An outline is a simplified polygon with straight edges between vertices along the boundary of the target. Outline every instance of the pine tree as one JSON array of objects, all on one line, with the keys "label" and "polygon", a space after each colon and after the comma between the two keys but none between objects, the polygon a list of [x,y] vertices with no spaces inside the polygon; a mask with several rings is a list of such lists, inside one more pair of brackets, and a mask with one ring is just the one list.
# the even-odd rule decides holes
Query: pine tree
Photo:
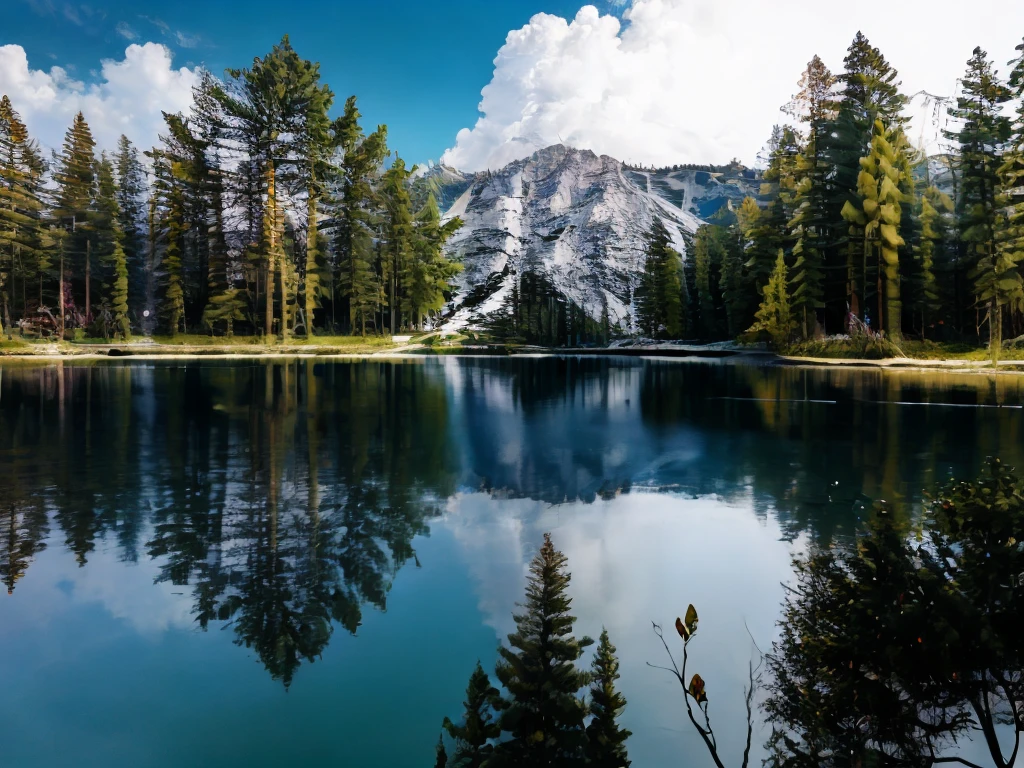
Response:
[{"label": "pine tree", "polygon": [[320,306],[321,288],[321,277],[326,265],[325,256],[326,242],[320,233],[319,225],[321,213],[320,209],[326,192],[326,180],[330,170],[329,162],[333,139],[330,131],[331,125],[328,114],[333,104],[334,94],[327,87],[313,89],[307,112],[303,139],[304,151],[304,167],[307,197],[305,259],[302,285],[304,321],[306,336],[312,336],[315,310]]},{"label": "pine tree", "polygon": [[104,323],[104,335],[109,337],[111,330],[120,338],[127,339],[130,335],[130,323],[128,317],[128,272],[126,254],[123,246],[124,236],[120,227],[121,215],[118,207],[117,188],[112,161],[103,153],[97,166],[98,192],[94,207],[92,228],[96,242],[96,255],[101,268]]},{"label": "pine tree", "polygon": [[414,233],[408,185],[411,173],[401,158],[397,158],[383,176],[380,191],[383,210],[382,275],[385,285],[386,300],[390,318],[390,331],[393,335],[401,326],[402,304],[409,304],[402,291],[405,286],[404,278],[414,279],[419,276],[415,265],[411,263],[414,259],[413,248]]},{"label": "pine tree", "polygon": [[1020,54],[1016,60],[1009,62],[1012,68],[1008,84],[1013,98],[1017,100],[1017,109],[1011,125],[1010,137],[1002,156],[1002,163],[998,170],[998,189],[996,204],[1000,212],[997,222],[995,265],[994,271],[999,275],[997,286],[1003,302],[1019,310],[1024,300],[1021,283],[1020,270],[1024,260],[1024,41],[1015,48]]},{"label": "pine tree", "polygon": [[262,214],[258,252],[263,274],[264,294],[264,335],[268,340],[273,333],[276,290],[280,336],[286,337],[291,333],[297,274],[294,253],[284,248],[285,228],[281,183],[294,180],[299,162],[295,151],[298,137],[307,137],[307,120],[329,97],[329,88],[319,85],[319,65],[298,57],[286,35],[265,57],[255,59],[251,69],[228,69],[229,81],[226,87],[214,87],[211,94],[223,110],[224,120],[221,139],[244,147],[252,164],[238,177],[246,183],[244,192],[250,199],[247,207],[254,215],[258,207]]},{"label": "pine tree", "polygon": [[954,205],[951,198],[934,186],[929,186],[920,194],[919,207],[919,219],[921,223],[921,236],[915,254],[919,262],[921,283],[914,309],[921,317],[922,338],[929,323],[930,316],[942,307],[943,301],[937,271],[943,268],[947,259],[945,255],[948,225],[945,218],[953,211]]},{"label": "pine tree", "polygon": [[616,682],[619,678],[619,664],[614,646],[610,641],[607,630],[603,630],[599,640],[591,672],[593,682],[590,689],[590,709],[593,719],[587,727],[588,746],[587,750],[588,764],[600,768],[629,768],[629,763],[625,742],[633,734],[619,726],[618,720],[626,705],[626,700],[616,687]]},{"label": "pine tree", "polygon": [[451,291],[453,278],[461,271],[463,265],[446,257],[444,249],[445,244],[464,224],[458,216],[443,222],[434,194],[430,194],[424,207],[417,213],[415,221],[414,258],[407,262],[408,267],[404,280],[406,290],[405,309],[418,329],[422,327],[422,319],[425,315],[442,310],[446,298],[446,293]]},{"label": "pine tree", "polygon": [[183,256],[188,225],[186,220],[185,197],[182,181],[183,167],[164,151],[154,151],[151,155],[154,161],[154,173],[156,180],[150,215],[151,249],[155,251],[158,241],[162,247],[162,255],[160,259],[160,281],[163,296],[160,305],[160,315],[166,331],[172,336],[176,335],[181,329],[185,316],[183,273]]},{"label": "pine tree", "polygon": [[518,630],[508,636],[508,646],[500,647],[496,675],[509,695],[501,699],[499,724],[508,737],[496,747],[498,764],[566,768],[584,764],[586,743],[584,725],[587,709],[579,694],[589,681],[589,673],[579,671],[574,664],[592,642],[589,638],[577,639],[573,636],[574,617],[569,613],[572,601],[567,592],[570,581],[566,557],[554,547],[550,535],[546,533],[543,545],[531,564],[523,612],[514,616]]},{"label": "pine tree", "polygon": [[435,768],[447,768],[448,758],[446,750],[444,746],[442,737],[439,737],[438,743],[435,750],[436,755],[435,762]]},{"label": "pine tree", "polygon": [[[907,100],[899,89],[898,75],[878,49],[872,46],[862,33],[858,32],[848,50],[844,63],[845,71],[836,78],[842,86],[838,111],[827,153],[833,171],[834,199],[837,212],[848,203],[859,207],[858,179],[861,171],[860,160],[870,153],[875,119],[881,119],[891,129],[902,128],[906,121],[903,111]],[[845,239],[845,294],[850,313],[863,318],[867,307],[868,296],[874,292],[868,277],[869,264],[864,258],[864,230],[854,222],[849,223]],[[900,233],[906,240],[914,221],[910,215],[904,215]],[[905,183],[901,187],[906,194],[911,192],[912,184]],[[900,163],[907,161],[910,157],[901,157]]]},{"label": "pine tree", "polygon": [[763,175],[760,193],[761,200],[767,200],[767,207],[754,219],[748,217],[753,226],[745,234],[747,239],[745,272],[756,291],[757,297],[761,296],[774,268],[778,250],[789,246],[788,224],[792,215],[786,204],[792,197],[795,185],[796,162],[800,150],[798,138],[790,126],[775,126],[767,147],[767,167]]},{"label": "pine tree", "polygon": [[85,311],[84,318],[86,323],[91,322],[92,237],[89,217],[96,191],[95,156],[95,141],[83,114],[79,111],[66,134],[62,152],[56,159],[57,163],[54,179],[57,185],[57,204],[54,212],[61,224],[73,230],[65,246],[72,274],[84,276],[80,295],[84,296]]},{"label": "pine tree", "polygon": [[746,333],[755,336],[764,333],[771,338],[773,346],[779,351],[788,345],[796,327],[790,306],[788,293],[787,270],[783,252],[781,248],[777,255],[776,265],[768,284],[765,288],[762,302],[755,316],[756,322]]},{"label": "pine tree", "polygon": [[12,306],[16,299],[16,277],[21,276],[22,311],[27,300],[27,281],[30,276],[41,278],[45,263],[43,251],[41,219],[43,204],[41,196],[44,167],[35,143],[30,140],[26,127],[6,95],[0,98],[0,335],[11,330],[12,321]]},{"label": "pine tree", "polygon": [[491,685],[490,680],[478,661],[469,681],[464,704],[464,714],[461,724],[454,724],[449,718],[445,718],[443,728],[456,743],[455,751],[448,762],[453,768],[480,768],[485,765],[494,749],[492,742],[500,736],[501,730],[494,717],[494,706],[498,700],[499,691]]},{"label": "pine tree", "polygon": [[639,324],[644,333],[651,338],[679,339],[684,330],[682,279],[680,257],[671,247],[671,239],[662,221],[656,217],[648,237],[645,264],[635,295]]},{"label": "pine tree", "polygon": [[337,260],[338,286],[348,305],[348,328],[351,333],[358,329],[365,335],[367,318],[372,316],[382,302],[382,292],[373,272],[373,221],[374,195],[373,180],[388,153],[386,145],[387,128],[379,125],[375,132],[365,138],[359,123],[360,114],[353,96],[347,100],[343,115],[331,126],[335,145],[341,152],[341,163],[337,171],[339,180],[333,201],[333,222],[335,255]]},{"label": "pine tree", "polygon": [[117,181],[117,202],[119,223],[123,238],[123,246],[128,270],[129,304],[133,313],[139,314],[146,305],[147,267],[145,248],[146,235],[144,231],[146,183],[145,170],[140,160],[138,151],[126,136],[121,135],[114,158]]},{"label": "pine tree", "polygon": [[1010,98],[1010,92],[997,78],[985,52],[980,48],[975,48],[962,81],[956,107],[949,109],[950,116],[959,123],[959,130],[946,132],[947,137],[955,139],[960,143],[959,164],[961,182],[959,231],[961,239],[967,245],[967,261],[974,277],[974,291],[980,305],[986,306],[989,329],[989,347],[994,359],[998,357],[1002,344],[1002,316],[1004,305],[1020,302],[1020,278],[1014,265],[997,252],[999,169],[1001,165],[999,150],[1009,136],[1010,120],[1001,114],[1001,105]]},{"label": "pine tree", "polygon": [[793,250],[792,290],[793,308],[801,319],[802,335],[808,339],[817,329],[817,309],[824,307],[824,289],[826,253],[832,238],[830,228],[834,224],[830,205],[829,166],[827,159],[828,135],[836,113],[834,77],[818,56],[814,56],[799,83],[801,89],[789,107],[789,112],[807,125],[806,142],[798,158],[795,175],[797,180],[793,200],[794,213],[790,225],[796,238]]},{"label": "pine tree", "polygon": [[887,331],[890,337],[897,339],[901,336],[902,309],[900,294],[899,249],[906,244],[900,234],[903,194],[900,190],[901,172],[898,159],[906,141],[902,129],[886,127],[880,118],[875,121],[870,151],[860,162],[862,170],[858,178],[859,206],[846,201],[842,210],[842,217],[864,232],[864,262],[876,261],[878,265],[879,297],[878,327]]},{"label": "pine tree", "polygon": [[201,282],[205,276],[205,292],[198,290],[194,299],[195,309],[202,309],[201,322],[211,331],[222,322],[226,337],[233,337],[234,323],[245,319],[247,296],[236,284],[235,274],[240,271],[232,256],[225,230],[225,180],[231,176],[223,170],[218,154],[227,130],[226,117],[218,97],[218,84],[210,73],[204,72],[199,83],[193,89],[193,107],[189,119],[183,120],[178,116],[167,117],[167,123],[175,142],[183,151],[182,164],[189,170],[186,174],[193,214],[194,241],[199,252],[199,263],[195,273],[196,282]]},{"label": "pine tree", "polygon": [[695,239],[694,257],[697,297],[699,305],[700,335],[704,338],[716,338],[719,334],[717,302],[711,286],[718,284],[717,277],[720,273],[725,254],[720,235],[721,227],[705,224],[698,228]]}]

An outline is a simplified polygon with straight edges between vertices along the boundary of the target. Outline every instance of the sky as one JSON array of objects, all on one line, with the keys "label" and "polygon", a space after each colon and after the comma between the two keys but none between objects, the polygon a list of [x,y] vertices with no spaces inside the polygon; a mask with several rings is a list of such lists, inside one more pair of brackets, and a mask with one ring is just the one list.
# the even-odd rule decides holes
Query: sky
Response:
[{"label": "sky", "polygon": [[[578,0],[286,0],[186,0],[144,4],[134,0],[0,0],[0,92],[8,93],[33,132],[46,146],[57,147],[74,113],[82,108],[102,147],[112,148],[122,131],[143,148],[153,145],[162,127],[161,111],[186,111],[200,66],[222,76],[226,67],[245,67],[287,33],[300,55],[320,62],[323,78],[337,94],[337,108],[350,93],[358,96],[366,128],[388,124],[390,146],[410,162],[438,160],[465,170],[494,168],[559,141],[631,162],[647,164],[754,162],[809,59],[816,53],[836,72],[858,27],[846,0],[728,0],[600,0],[589,6]],[[904,91],[950,96],[974,46],[985,47],[1002,73],[1024,35],[1024,3],[1007,0],[973,0],[968,14],[956,0],[891,0],[884,13],[863,17],[863,31],[900,72]],[[912,139],[936,132],[927,105],[919,98]]]}]

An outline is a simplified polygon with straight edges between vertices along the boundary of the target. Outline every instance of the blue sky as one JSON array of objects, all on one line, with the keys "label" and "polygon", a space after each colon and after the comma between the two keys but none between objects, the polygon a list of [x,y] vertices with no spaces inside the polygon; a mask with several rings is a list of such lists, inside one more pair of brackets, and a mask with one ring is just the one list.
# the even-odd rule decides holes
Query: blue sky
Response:
[{"label": "blue sky", "polygon": [[76,112],[83,110],[102,148],[112,148],[122,132],[144,149],[153,145],[164,128],[162,112],[188,111],[198,66],[221,76],[226,67],[246,67],[287,33],[300,54],[319,63],[340,104],[352,93],[358,96],[366,128],[388,124],[390,146],[413,164],[435,159],[464,170],[494,169],[557,141],[642,165],[724,163],[735,158],[752,165],[775,124],[786,120],[778,108],[790,101],[808,61],[816,54],[838,73],[851,40],[860,28],[899,72],[904,93],[913,95],[911,139],[931,151],[942,150],[946,102],[926,95],[953,98],[973,47],[981,45],[1004,75],[1024,32],[1024,2],[973,0],[968,14],[959,0],[900,0],[887,5],[885,17],[859,12],[845,0],[821,0],[809,14],[806,0],[594,0],[393,0],[169,0],[143,4],[125,0],[0,0],[0,92],[9,94],[32,132],[45,146],[57,147]]},{"label": "blue sky", "polygon": [[[300,55],[321,63],[323,77],[336,93],[339,107],[348,95],[357,94],[366,125],[388,124],[391,146],[413,161],[436,159],[452,144],[459,129],[474,124],[482,87],[491,79],[494,58],[510,30],[524,26],[539,11],[573,18],[582,0],[447,0],[433,3],[420,0],[246,0],[174,0],[142,3],[129,0],[91,0],[85,3],[60,0],[3,0],[9,7],[0,26],[0,45],[14,43],[24,47],[31,68],[49,70],[54,64],[65,68],[74,79],[91,82],[102,59],[121,59],[129,42],[161,42],[173,50],[175,67],[201,65],[220,75],[226,67],[249,66],[254,56],[262,55],[287,32]],[[613,8],[608,2],[597,2],[604,11]]]}]

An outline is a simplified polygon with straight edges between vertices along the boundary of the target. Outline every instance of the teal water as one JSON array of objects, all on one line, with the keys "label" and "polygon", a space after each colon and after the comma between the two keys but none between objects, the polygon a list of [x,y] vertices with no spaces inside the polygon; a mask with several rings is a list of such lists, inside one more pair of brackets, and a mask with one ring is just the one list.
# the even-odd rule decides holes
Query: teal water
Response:
[{"label": "teal water", "polygon": [[[431,766],[441,719],[460,713],[466,680],[477,658],[490,668],[524,587],[526,568],[547,530],[569,559],[578,632],[595,636],[606,626],[619,650],[633,766],[711,765],[686,718],[677,682],[646,664],[665,662],[650,622],[670,624],[692,601],[701,611],[701,634],[691,645],[691,662],[707,682],[726,763],[739,764],[744,729],[743,686],[754,645],[771,647],[794,554],[851,537],[871,500],[885,498],[910,521],[926,487],[977,472],[987,454],[1024,467],[1024,383],[1018,377],[748,366],[724,362],[535,358],[454,358],[356,362],[282,361],[0,365],[0,580],[0,766]],[[754,764],[759,764],[766,729],[757,725]]]}]

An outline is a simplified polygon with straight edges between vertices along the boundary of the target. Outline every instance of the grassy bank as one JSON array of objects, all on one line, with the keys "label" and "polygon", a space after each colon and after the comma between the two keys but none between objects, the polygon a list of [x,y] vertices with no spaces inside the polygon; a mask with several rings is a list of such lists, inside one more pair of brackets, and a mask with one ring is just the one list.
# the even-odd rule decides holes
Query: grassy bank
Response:
[{"label": "grassy bank", "polygon": [[[898,358],[939,361],[959,361],[985,363],[991,360],[987,347],[981,347],[960,342],[949,343],[915,340],[902,340],[898,344],[887,340],[862,336],[851,338],[830,338],[800,342],[789,347],[784,352],[785,357],[796,358],[880,360]],[[1024,361],[1024,347],[1009,347],[1002,350],[1000,361],[1011,362]]]},{"label": "grassy bank", "polygon": [[218,355],[345,354],[362,355],[388,351],[402,346],[389,337],[369,336],[316,336],[312,338],[296,337],[286,341],[274,340],[267,342],[255,337],[213,337],[206,335],[179,335],[172,337],[138,337],[128,342],[119,343],[100,339],[86,339],[75,341],[28,340],[18,339],[0,341],[0,356],[126,356],[193,355]]}]

